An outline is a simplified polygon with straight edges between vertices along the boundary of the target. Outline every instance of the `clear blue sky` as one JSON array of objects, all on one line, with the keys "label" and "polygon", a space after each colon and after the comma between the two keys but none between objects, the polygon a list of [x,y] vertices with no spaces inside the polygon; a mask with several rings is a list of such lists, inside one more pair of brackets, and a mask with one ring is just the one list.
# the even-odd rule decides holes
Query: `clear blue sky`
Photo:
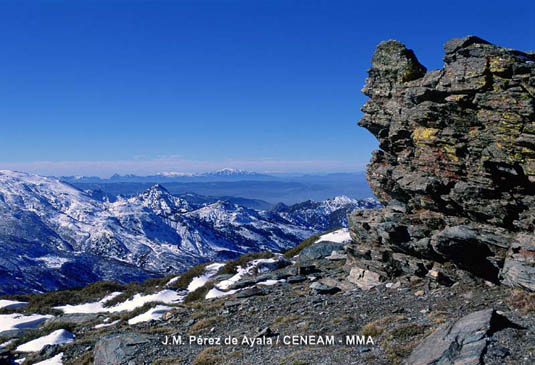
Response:
[{"label": "clear blue sky", "polygon": [[0,167],[47,174],[82,174],[107,176],[115,172],[146,174],[161,171],[204,171],[228,166],[260,171],[330,172],[362,170],[376,145],[375,139],[366,131],[356,126],[365,97],[360,93],[375,45],[382,40],[393,38],[405,43],[428,69],[441,68],[444,42],[450,38],[474,34],[500,45],[528,51],[535,49],[535,6],[533,1],[312,1],[271,0],[213,1],[14,1],[0,1]]}]

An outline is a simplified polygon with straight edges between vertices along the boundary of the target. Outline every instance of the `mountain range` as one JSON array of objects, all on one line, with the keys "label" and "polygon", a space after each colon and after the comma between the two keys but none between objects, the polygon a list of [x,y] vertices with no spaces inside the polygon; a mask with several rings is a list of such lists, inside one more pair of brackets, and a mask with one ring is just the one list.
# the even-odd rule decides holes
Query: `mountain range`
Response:
[{"label": "mountain range", "polygon": [[268,174],[251,172],[235,169],[224,169],[219,171],[193,174],[178,172],[167,172],[146,176],[116,174],[108,178],[80,176],[72,176],[52,177],[68,183],[82,190],[99,190],[107,195],[114,196],[118,195],[131,196],[142,192],[156,184],[161,184],[173,195],[189,194],[193,193],[204,196],[213,197],[239,197],[254,200],[262,200],[261,205],[245,203],[249,207],[259,209],[266,209],[280,202],[291,205],[309,200],[319,201],[329,199],[338,195],[345,195],[360,199],[373,196],[363,172],[322,174]]},{"label": "mountain range", "polygon": [[295,205],[279,204],[268,210],[257,210],[237,204],[231,200],[215,200],[194,194],[173,195],[162,186],[157,184],[140,193],[129,197],[115,196],[89,190],[84,191],[58,179],[9,171],[0,171],[0,294],[26,292],[37,292],[82,285],[99,280],[133,281],[184,270],[199,262],[232,259],[246,252],[267,250],[284,251],[313,234],[336,227],[347,225],[346,215],[353,210],[379,207],[378,202],[373,199],[357,200],[341,197],[319,202],[309,201]]},{"label": "mountain range", "polygon": [[232,168],[225,168],[220,170],[198,173],[190,173],[186,172],[170,171],[144,176],[129,174],[123,175],[115,174],[108,178],[104,178],[96,176],[61,176],[59,179],[66,182],[75,183],[107,183],[130,182],[167,182],[216,181],[243,180],[243,179],[264,180],[277,179],[277,176]]}]

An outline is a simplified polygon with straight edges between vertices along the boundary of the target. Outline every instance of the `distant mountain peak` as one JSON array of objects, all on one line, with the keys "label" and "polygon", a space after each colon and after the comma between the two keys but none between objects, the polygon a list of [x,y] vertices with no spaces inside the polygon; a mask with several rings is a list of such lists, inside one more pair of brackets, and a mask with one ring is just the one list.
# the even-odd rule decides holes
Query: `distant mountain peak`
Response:
[{"label": "distant mountain peak", "polygon": [[209,172],[204,175],[228,176],[247,175],[257,175],[258,173],[239,169],[231,168],[224,168],[213,172]]}]

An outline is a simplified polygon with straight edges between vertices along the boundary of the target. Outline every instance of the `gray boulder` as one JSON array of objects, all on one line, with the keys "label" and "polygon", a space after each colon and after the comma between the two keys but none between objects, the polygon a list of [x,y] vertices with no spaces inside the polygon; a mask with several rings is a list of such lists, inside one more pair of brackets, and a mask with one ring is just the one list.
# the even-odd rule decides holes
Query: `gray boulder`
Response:
[{"label": "gray boulder", "polygon": [[414,349],[407,361],[408,364],[415,365],[448,364],[470,365],[481,364],[481,358],[485,351],[489,341],[489,337],[494,332],[499,329],[499,323],[503,323],[502,318],[492,309],[487,309],[481,311],[475,312],[463,317],[455,322],[449,322],[443,324]]},{"label": "gray boulder", "polygon": [[321,241],[313,244],[303,249],[299,255],[298,262],[300,263],[322,259],[330,256],[333,251],[344,251],[344,244],[328,241]]},{"label": "gray boulder", "polygon": [[114,335],[105,337],[98,341],[95,347],[94,354],[94,365],[112,365],[127,364],[131,361],[135,364],[136,355],[138,352],[141,345],[157,340],[154,337],[142,334],[132,333],[121,333],[123,334]]}]

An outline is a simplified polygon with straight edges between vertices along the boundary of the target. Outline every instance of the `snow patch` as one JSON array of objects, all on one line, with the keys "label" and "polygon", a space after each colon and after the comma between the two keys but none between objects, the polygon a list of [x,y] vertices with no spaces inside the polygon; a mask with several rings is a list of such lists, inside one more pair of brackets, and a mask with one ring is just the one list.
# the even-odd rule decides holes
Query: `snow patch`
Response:
[{"label": "snow patch", "polygon": [[238,290],[223,291],[216,288],[212,288],[206,295],[206,299],[218,298],[226,296],[231,295],[237,292]]},{"label": "snow patch", "polygon": [[167,306],[159,305],[153,308],[152,308],[148,311],[133,318],[131,318],[128,322],[129,325],[133,325],[138,323],[151,321],[156,320],[160,320],[163,315],[172,308]]},{"label": "snow patch", "polygon": [[96,329],[112,326],[118,323],[121,320],[116,320],[110,323],[105,323],[99,324],[94,326],[94,329]]},{"label": "snow patch", "polygon": [[12,339],[8,341],[1,344],[0,343],[0,348],[7,348],[8,346],[14,342],[15,342],[15,339]]},{"label": "snow patch", "polygon": [[232,277],[217,284],[217,288],[222,290],[226,290],[234,284],[242,279],[246,275],[252,274],[253,271],[256,267],[259,274],[260,273],[270,271],[277,268],[279,256],[278,258],[262,259],[253,260],[248,263],[244,269],[240,266],[237,267],[237,273]]},{"label": "snow patch", "polygon": [[104,304],[122,293],[120,292],[113,292],[97,302],[83,303],[84,304],[59,306],[54,308],[62,311],[67,314],[76,313],[95,313],[108,312],[110,308],[104,307]]},{"label": "snow patch", "polygon": [[315,242],[327,241],[339,243],[346,243],[351,242],[351,237],[348,228],[343,228],[323,235],[318,238]]},{"label": "snow patch", "polygon": [[15,314],[0,315],[0,332],[9,330],[24,329],[30,329],[35,328],[48,319],[54,317],[51,315],[46,315],[34,314],[27,316],[21,314],[13,313]]},{"label": "snow patch", "polygon": [[60,353],[55,356],[51,358],[34,364],[35,365],[61,365],[63,364],[62,360],[63,356],[63,353]]},{"label": "snow patch", "polygon": [[193,278],[188,286],[187,290],[190,292],[194,291],[199,288],[203,286],[212,278],[216,275],[220,268],[226,264],[220,263],[215,263],[207,266],[206,267],[204,272],[201,276]]},{"label": "snow patch", "polygon": [[79,305],[68,305],[56,307],[54,308],[64,312],[65,313],[100,313],[107,312],[112,313],[124,311],[131,311],[150,302],[162,302],[168,304],[177,303],[183,301],[183,296],[172,290],[167,289],[157,293],[148,295],[139,294],[139,293],[130,299],[111,307],[104,307],[103,304],[120,293],[113,293],[98,302],[81,304]]},{"label": "snow patch", "polygon": [[49,268],[58,269],[65,263],[69,261],[68,259],[60,257],[54,256],[44,256],[36,259],[37,261],[41,261],[44,262],[45,266]]},{"label": "snow patch", "polygon": [[169,280],[166,284],[166,286],[169,286],[176,282],[180,277],[181,276],[177,276]]},{"label": "snow patch", "polygon": [[282,279],[278,280],[274,280],[270,279],[258,283],[255,285],[266,286],[272,286],[281,283],[286,282],[286,280]]},{"label": "snow patch", "polygon": [[58,345],[73,342],[75,336],[68,331],[63,329],[60,329],[53,332],[48,335],[38,338],[26,343],[21,345],[16,348],[16,351],[23,352],[37,352],[41,350],[48,345]]},{"label": "snow patch", "polygon": [[0,309],[11,309],[25,307],[23,306],[27,305],[27,302],[14,301],[10,300],[0,300]]}]

